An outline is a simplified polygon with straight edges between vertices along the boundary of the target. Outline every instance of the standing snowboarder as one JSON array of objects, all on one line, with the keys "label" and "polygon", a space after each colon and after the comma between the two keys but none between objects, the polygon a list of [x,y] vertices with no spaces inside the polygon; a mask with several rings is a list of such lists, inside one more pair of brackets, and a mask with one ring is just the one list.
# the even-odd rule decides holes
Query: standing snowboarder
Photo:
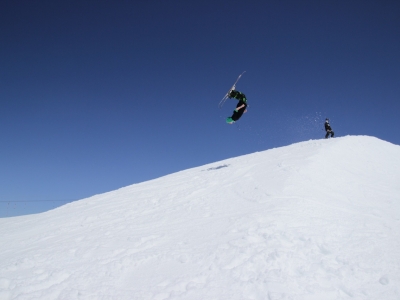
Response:
[{"label": "standing snowboarder", "polygon": [[234,90],[229,91],[228,98],[234,98],[238,100],[239,100],[235,110],[234,111],[232,116],[227,118],[226,121],[228,124],[232,124],[238,120],[239,120],[243,113],[247,112],[246,107],[247,109],[247,101],[246,96],[242,93],[233,89]]},{"label": "standing snowboarder", "polygon": [[329,123],[329,119],[327,118],[326,118],[324,126],[325,126],[326,133],[325,138],[328,138],[329,136],[330,134],[332,138],[334,137],[334,133]]}]

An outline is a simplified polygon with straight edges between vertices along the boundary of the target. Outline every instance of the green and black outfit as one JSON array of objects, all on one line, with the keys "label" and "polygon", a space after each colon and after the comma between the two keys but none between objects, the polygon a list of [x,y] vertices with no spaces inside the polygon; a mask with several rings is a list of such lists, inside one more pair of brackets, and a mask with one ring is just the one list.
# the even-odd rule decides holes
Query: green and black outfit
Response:
[{"label": "green and black outfit", "polygon": [[[234,111],[232,116],[227,118],[226,121],[227,123],[231,123],[235,122],[240,119],[247,107],[247,101],[246,96],[242,93],[238,91],[234,90],[232,90],[229,95],[229,98],[234,98],[238,100],[239,100],[235,110]],[[237,108],[243,105],[244,103],[244,106],[240,109],[238,110]]]}]

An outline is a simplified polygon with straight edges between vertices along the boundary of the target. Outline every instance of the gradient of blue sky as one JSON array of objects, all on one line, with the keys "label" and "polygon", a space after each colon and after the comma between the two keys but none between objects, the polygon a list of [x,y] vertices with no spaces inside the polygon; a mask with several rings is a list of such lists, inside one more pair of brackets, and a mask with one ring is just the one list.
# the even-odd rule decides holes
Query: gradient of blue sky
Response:
[{"label": "gradient of blue sky", "polygon": [[[323,121],[328,116],[337,136],[352,135],[371,135],[400,145],[400,119],[400,2],[384,0],[324,1],[243,1],[161,1],[74,1],[7,1],[0,2],[0,166],[0,217],[40,212],[68,202],[215,161],[324,136]],[[225,125],[225,118],[230,115],[236,103],[230,99],[221,110],[216,106],[239,74],[246,71],[236,88],[246,94],[250,105],[248,112],[234,125]]]}]

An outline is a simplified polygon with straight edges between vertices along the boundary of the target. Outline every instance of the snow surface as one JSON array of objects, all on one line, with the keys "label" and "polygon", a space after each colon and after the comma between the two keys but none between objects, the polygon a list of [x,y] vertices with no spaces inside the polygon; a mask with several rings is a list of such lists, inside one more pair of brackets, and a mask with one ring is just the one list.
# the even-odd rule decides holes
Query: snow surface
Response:
[{"label": "snow surface", "polygon": [[308,299],[386,299],[400,299],[400,147],[372,137],[360,136],[349,136],[326,140],[313,140],[230,159],[187,170],[72,203],[48,212],[35,215],[0,219],[0,299],[230,299]]}]

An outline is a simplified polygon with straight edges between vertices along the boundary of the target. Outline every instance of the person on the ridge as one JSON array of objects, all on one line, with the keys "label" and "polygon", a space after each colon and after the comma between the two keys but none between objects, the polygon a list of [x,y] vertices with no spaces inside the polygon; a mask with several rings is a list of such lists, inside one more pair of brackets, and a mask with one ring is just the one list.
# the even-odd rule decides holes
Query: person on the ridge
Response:
[{"label": "person on the ridge", "polygon": [[247,101],[246,96],[242,93],[238,91],[234,90],[231,90],[228,95],[228,98],[234,98],[238,100],[239,100],[235,110],[234,111],[232,116],[227,118],[226,121],[228,124],[232,124],[238,120],[239,120],[243,113],[247,112],[246,107],[247,109]]},{"label": "person on the ridge", "polygon": [[334,137],[334,133],[329,123],[329,119],[327,118],[326,118],[324,126],[325,126],[326,133],[325,138],[328,138],[329,136],[330,134],[332,138]]}]

